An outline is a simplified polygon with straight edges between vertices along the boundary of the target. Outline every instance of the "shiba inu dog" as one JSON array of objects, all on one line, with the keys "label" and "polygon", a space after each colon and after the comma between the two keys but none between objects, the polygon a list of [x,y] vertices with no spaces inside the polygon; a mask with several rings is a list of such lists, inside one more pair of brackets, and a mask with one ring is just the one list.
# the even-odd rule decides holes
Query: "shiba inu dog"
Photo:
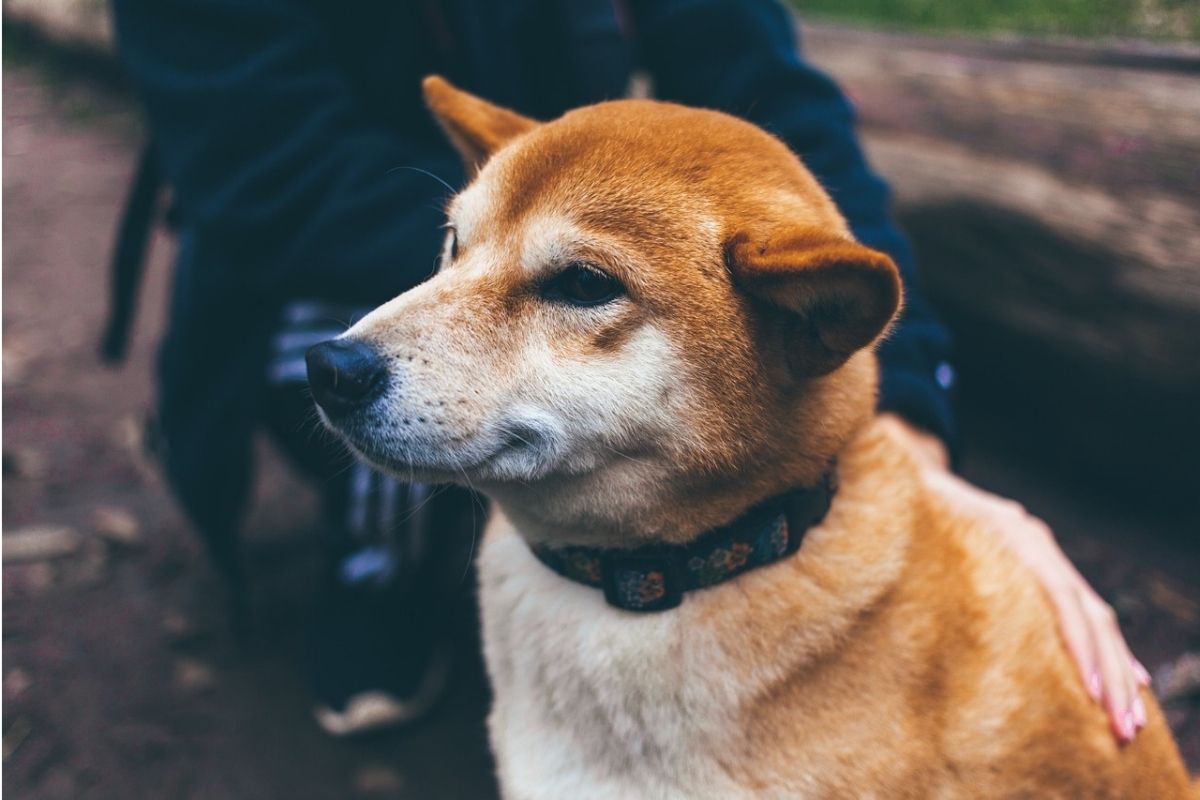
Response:
[{"label": "shiba inu dog", "polygon": [[978,533],[923,490],[909,453],[875,416],[876,364],[872,349],[902,305],[899,275],[889,257],[856,243],[831,199],[784,144],[750,124],[717,112],[636,99],[595,105],[540,124],[433,79],[425,83],[426,100],[474,176],[450,204],[443,264],[435,277],[377,309],[343,336],[309,353],[310,382],[328,424],[365,460],[401,476],[469,484],[495,501],[479,557],[485,653],[496,700],[488,721],[503,793],[508,798],[791,798],[1188,797],[1193,790],[1161,713],[1147,692],[1148,724],[1132,744],[1119,746],[1076,675],[1039,586],[992,535]]}]

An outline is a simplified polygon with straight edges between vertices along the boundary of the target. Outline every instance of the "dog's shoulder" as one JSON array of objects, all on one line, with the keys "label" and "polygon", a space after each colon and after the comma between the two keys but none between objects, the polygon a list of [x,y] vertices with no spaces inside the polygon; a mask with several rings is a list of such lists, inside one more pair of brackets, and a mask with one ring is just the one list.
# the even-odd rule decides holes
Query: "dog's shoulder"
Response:
[{"label": "dog's shoulder", "polygon": [[998,530],[986,526],[980,515],[966,514],[942,500],[937,492],[922,492],[908,565],[910,573],[899,585],[903,594],[931,614],[934,624],[928,633],[927,679],[921,683],[920,706],[938,710],[941,756],[968,785],[993,786],[998,796],[1037,795],[1060,791],[1062,796],[1113,797],[1138,796],[1187,797],[1187,779],[1165,722],[1151,695],[1145,694],[1151,720],[1132,746],[1119,746],[1100,705],[1089,697],[1057,624],[1058,615],[1031,568],[1019,559]]}]

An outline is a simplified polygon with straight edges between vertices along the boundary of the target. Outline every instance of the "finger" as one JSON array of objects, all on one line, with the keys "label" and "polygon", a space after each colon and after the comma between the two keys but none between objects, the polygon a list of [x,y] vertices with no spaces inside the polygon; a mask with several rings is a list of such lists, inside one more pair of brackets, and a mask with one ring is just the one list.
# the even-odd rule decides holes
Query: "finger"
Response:
[{"label": "finger", "polygon": [[1101,700],[1103,693],[1102,681],[1100,673],[1097,645],[1092,628],[1087,617],[1080,592],[1073,587],[1064,586],[1051,592],[1050,596],[1056,608],[1059,627],[1075,665],[1079,671],[1087,693],[1097,702]]},{"label": "finger", "polygon": [[[1140,687],[1149,686],[1150,676],[1146,669],[1133,655],[1120,627],[1116,613],[1110,605],[1088,587],[1085,593],[1085,604],[1093,621],[1098,640],[1109,638],[1119,655],[1128,695],[1132,700],[1133,705],[1137,705]],[[1135,712],[1135,717],[1143,717],[1137,727],[1144,725],[1144,705],[1140,715]]]},{"label": "finger", "polygon": [[1132,667],[1137,677],[1139,685],[1143,687],[1148,687],[1152,684],[1152,679],[1150,674],[1144,665],[1134,657],[1132,663]]},{"label": "finger", "polygon": [[1105,618],[1115,642],[1119,655],[1119,663],[1122,667],[1126,692],[1126,696],[1130,699],[1129,708],[1134,727],[1134,736],[1147,724],[1147,713],[1141,689],[1148,685],[1149,675],[1133,655],[1125,639],[1114,610],[1092,591],[1092,598],[1103,610]]},{"label": "finger", "polygon": [[1149,675],[1145,669],[1133,656],[1120,629],[1114,610],[1090,586],[1072,564],[1064,558],[1065,565],[1077,581],[1074,594],[1084,617],[1088,633],[1087,639],[1091,642],[1095,668],[1085,679],[1089,693],[1094,699],[1102,702],[1111,725],[1120,740],[1129,742],[1146,723],[1147,714],[1144,702],[1139,694],[1139,687],[1148,685]]},{"label": "finger", "polygon": [[1113,729],[1119,739],[1124,742],[1131,741],[1140,727],[1145,724],[1144,705],[1133,703],[1137,695],[1136,677],[1133,673],[1123,640],[1111,609],[1099,599],[1089,603],[1089,616],[1097,645],[1104,706]]}]

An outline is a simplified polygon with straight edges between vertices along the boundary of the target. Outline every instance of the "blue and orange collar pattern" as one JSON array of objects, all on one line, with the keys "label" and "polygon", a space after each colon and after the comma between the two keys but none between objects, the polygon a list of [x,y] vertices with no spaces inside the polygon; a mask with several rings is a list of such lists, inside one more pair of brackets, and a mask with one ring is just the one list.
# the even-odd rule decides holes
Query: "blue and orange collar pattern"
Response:
[{"label": "blue and orange collar pattern", "polygon": [[719,584],[752,569],[781,560],[797,552],[807,531],[824,519],[838,486],[835,467],[814,487],[795,490],[762,503],[728,525],[708,531],[689,543],[680,545],[658,544],[625,550],[567,546],[533,545],[532,552],[543,564],[567,579],[603,590],[607,602],[614,607],[636,612],[666,611],[680,605],[686,592]]}]

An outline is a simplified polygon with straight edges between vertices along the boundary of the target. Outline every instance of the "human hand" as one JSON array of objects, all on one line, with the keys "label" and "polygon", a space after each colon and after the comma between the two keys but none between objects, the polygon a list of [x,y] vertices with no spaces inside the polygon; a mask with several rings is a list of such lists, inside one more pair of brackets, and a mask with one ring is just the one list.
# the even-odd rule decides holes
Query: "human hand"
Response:
[{"label": "human hand", "polygon": [[1089,694],[1106,709],[1114,734],[1123,742],[1131,741],[1146,721],[1146,710],[1138,689],[1149,684],[1149,673],[1131,654],[1119,628],[1113,609],[1092,589],[1059,547],[1050,528],[1017,502],[984,491],[952,473],[944,446],[936,437],[915,428],[895,415],[883,414],[880,422],[890,427],[907,444],[920,465],[922,478],[928,489],[959,514],[976,519],[984,530],[991,531],[1033,571],[1056,610],[1058,625]]}]

